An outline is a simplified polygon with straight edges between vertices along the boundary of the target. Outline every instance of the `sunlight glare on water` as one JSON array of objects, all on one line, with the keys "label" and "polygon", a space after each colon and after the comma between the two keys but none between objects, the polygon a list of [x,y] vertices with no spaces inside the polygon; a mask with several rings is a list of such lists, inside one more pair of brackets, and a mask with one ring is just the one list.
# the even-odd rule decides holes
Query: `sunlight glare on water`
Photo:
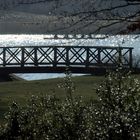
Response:
[{"label": "sunlight glare on water", "polygon": [[[96,35],[95,34],[94,39],[63,39],[63,36],[62,39],[54,39],[52,35],[44,35],[42,34],[38,35],[16,34],[8,34],[6,35],[0,35],[0,47],[4,47],[23,46],[64,46],[62,45],[67,46],[71,45],[76,46],[112,46],[110,47],[117,46],[130,47],[134,47],[134,51],[135,55],[139,54],[140,48],[140,35],[127,35],[119,36],[121,35],[113,36],[109,36],[103,37],[100,35]],[[63,74],[19,74],[17,75],[28,80],[46,79],[51,78],[62,77],[65,75]],[[60,36],[61,38],[61,35]]]},{"label": "sunlight glare on water", "polygon": [[[140,37],[137,35],[129,35],[119,36],[121,35],[115,36],[106,37],[103,39],[62,39],[54,39],[50,37],[50,39],[46,39],[48,35],[27,35],[23,34],[17,35],[9,34],[7,35],[0,35],[0,45],[1,47],[5,46],[3,47],[22,46],[38,46],[55,45],[67,45],[90,46],[121,46],[130,47],[135,46],[133,47],[138,47],[138,42],[140,41]],[[96,35],[95,37],[97,38],[98,36]]]}]

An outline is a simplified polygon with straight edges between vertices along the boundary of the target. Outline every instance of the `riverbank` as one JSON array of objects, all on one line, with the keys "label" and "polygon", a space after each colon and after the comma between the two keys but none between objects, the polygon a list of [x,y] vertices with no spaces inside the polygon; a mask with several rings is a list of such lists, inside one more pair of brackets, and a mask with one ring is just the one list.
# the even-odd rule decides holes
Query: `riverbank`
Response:
[{"label": "riverbank", "polygon": [[[36,95],[41,96],[39,95],[45,94],[54,95],[60,98],[64,98],[66,95],[64,90],[57,87],[63,82],[63,78],[56,78],[54,79],[41,80],[31,81],[24,81],[22,80],[18,81],[0,82],[0,120],[3,120],[4,114],[7,110],[8,112],[8,107],[13,101],[17,102],[23,106],[25,105],[27,101],[32,95]],[[96,93],[96,89],[103,79],[103,77],[99,76],[77,76],[79,77],[74,77],[72,78],[75,86],[75,91],[74,96],[82,96],[86,99],[85,100],[91,99],[89,98],[95,99],[97,98]]]},{"label": "riverbank", "polygon": [[[1,122],[4,118],[4,112],[5,114],[8,110],[8,106],[14,101],[22,105],[23,106],[25,105],[27,101],[32,95],[36,95],[38,96],[46,94],[50,95],[54,95],[59,98],[63,99],[66,95],[64,89],[59,88],[59,86],[63,81],[65,79],[61,78],[56,78],[54,79],[41,80],[31,81],[14,81],[4,82],[0,82],[0,120]],[[103,81],[104,80],[104,76],[80,76],[76,77],[73,77],[72,79],[75,86],[75,89],[74,96],[83,96],[84,100],[88,100],[91,99],[95,100],[97,99],[96,90]],[[140,76],[139,74],[137,75],[132,75],[135,77],[139,80],[140,80]]]}]

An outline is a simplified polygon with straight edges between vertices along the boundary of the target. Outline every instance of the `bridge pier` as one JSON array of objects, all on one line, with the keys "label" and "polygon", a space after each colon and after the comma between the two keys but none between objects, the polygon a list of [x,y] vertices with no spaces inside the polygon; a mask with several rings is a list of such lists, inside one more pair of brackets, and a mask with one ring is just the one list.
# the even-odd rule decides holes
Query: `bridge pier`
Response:
[{"label": "bridge pier", "polygon": [[13,80],[10,74],[0,74],[0,82],[12,81]]},{"label": "bridge pier", "polygon": [[10,74],[6,73],[8,74],[4,73],[6,74],[0,74],[0,82],[4,82],[13,81],[24,81],[24,79],[23,79],[20,77],[19,77],[16,75],[12,73],[13,74],[8,73]]}]

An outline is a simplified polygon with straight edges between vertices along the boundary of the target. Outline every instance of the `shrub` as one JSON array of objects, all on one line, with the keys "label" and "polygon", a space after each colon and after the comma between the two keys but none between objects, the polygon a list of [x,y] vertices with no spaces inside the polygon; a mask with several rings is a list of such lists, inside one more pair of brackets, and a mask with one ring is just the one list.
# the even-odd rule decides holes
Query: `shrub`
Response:
[{"label": "shrub", "polygon": [[131,74],[129,73],[125,74],[125,72],[120,69],[116,70],[118,71],[109,74],[102,85],[101,85],[97,91],[98,96],[100,101],[99,106],[95,108],[94,121],[96,132],[95,130],[95,135],[100,137],[98,139],[125,140],[125,139],[130,140],[136,139],[139,137],[140,131],[140,85],[137,79],[135,79],[129,75]]},{"label": "shrub", "polygon": [[122,140],[126,139],[128,140],[133,139],[137,140],[139,136],[140,124],[140,86],[137,80],[132,78],[129,74],[124,74],[120,69],[116,72],[110,73],[105,79],[105,80],[97,90],[97,93],[99,97],[99,101],[97,103],[90,101],[85,103],[82,97],[78,97],[74,98],[73,96],[75,88],[72,81],[70,73],[67,73],[63,83],[59,84],[59,87],[63,88],[66,92],[66,96],[65,100],[61,100],[53,96],[46,95],[38,97],[39,96],[32,96],[25,108],[21,108],[17,103],[13,103],[6,117],[7,123],[0,127],[0,139],[5,140],[46,140],[97,140]]},{"label": "shrub", "polygon": [[28,139],[43,139],[56,140],[56,139],[60,140],[67,139],[73,140],[74,139],[82,139],[86,136],[85,134],[86,126],[85,111],[85,107],[83,104],[81,99],[74,99],[71,103],[69,99],[65,99],[64,101],[59,100],[53,96],[47,96],[45,97],[32,97],[32,98],[29,103],[26,107],[26,109],[18,109],[18,105],[14,103],[12,107],[7,116],[8,121],[6,125],[5,124],[5,128],[1,134],[1,138],[4,140],[5,139]]}]

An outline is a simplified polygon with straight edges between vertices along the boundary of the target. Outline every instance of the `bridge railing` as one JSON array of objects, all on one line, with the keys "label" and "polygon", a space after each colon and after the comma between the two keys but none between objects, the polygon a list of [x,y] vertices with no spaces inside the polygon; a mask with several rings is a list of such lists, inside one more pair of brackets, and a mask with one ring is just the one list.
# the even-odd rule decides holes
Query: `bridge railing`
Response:
[{"label": "bridge railing", "polygon": [[120,47],[99,47],[101,46],[96,47],[76,46],[33,46],[29,47],[0,47],[0,67],[15,67],[13,66],[20,67],[28,67],[32,66],[39,67],[50,66],[55,67],[68,66],[75,67],[73,66],[82,67],[91,67],[95,66],[100,67],[114,67],[120,64],[120,60],[124,67],[132,67],[132,49],[134,48]]}]

